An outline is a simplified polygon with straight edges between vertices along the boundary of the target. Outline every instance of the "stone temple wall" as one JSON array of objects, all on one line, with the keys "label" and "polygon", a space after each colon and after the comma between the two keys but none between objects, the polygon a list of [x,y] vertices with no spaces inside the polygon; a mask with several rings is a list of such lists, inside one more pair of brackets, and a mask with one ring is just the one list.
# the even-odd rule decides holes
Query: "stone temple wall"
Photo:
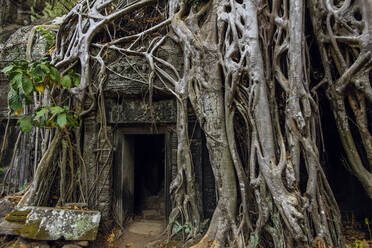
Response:
[{"label": "stone temple wall", "polygon": [[[12,181],[18,188],[22,188],[26,183],[31,181],[34,168],[33,159],[34,144],[30,138],[35,133],[35,129],[33,129],[30,134],[22,135],[19,144],[21,151],[16,156],[14,162],[13,171],[11,175]],[[28,35],[32,28],[32,26],[25,26],[13,31],[7,35],[5,41],[0,43],[0,70],[14,61],[21,60],[26,58],[26,47]],[[10,122],[5,155],[0,162],[0,167],[4,169],[0,174],[0,180],[4,175],[8,168],[9,170],[12,155],[19,131],[19,129],[16,123],[17,119],[16,117],[12,116]],[[2,143],[8,116],[8,103],[7,99],[9,88],[9,82],[4,74],[0,73],[0,144]],[[46,43],[45,39],[38,39],[37,37],[32,50],[32,58],[35,59],[41,58],[47,54]]]},{"label": "stone temple wall", "polygon": [[[107,143],[105,141],[103,137],[98,137],[99,129],[99,124],[94,113],[84,119],[84,129],[83,152],[83,157],[87,168],[88,178],[88,191],[93,200],[88,203],[89,207],[101,211],[102,219],[106,225],[110,225],[112,221],[111,211],[112,189],[112,176],[111,167],[113,154]],[[107,126],[109,139],[112,139],[111,131],[111,127]]]},{"label": "stone temple wall", "polygon": [[[148,99],[149,95],[147,81],[142,79],[148,77],[149,73],[148,65],[143,59],[134,57],[123,59],[119,58],[109,66],[107,82],[105,88],[106,117],[108,122],[107,131],[110,141],[114,144],[115,133],[118,128],[125,127],[140,127],[153,128],[154,133],[157,127],[169,130],[167,144],[169,151],[169,167],[167,172],[170,179],[174,178],[176,174],[177,137],[175,132],[176,116],[176,102],[172,95],[165,89],[163,84],[158,80],[154,81],[153,113]],[[92,201],[88,203],[89,207],[102,211],[102,221],[108,226],[112,225],[113,201],[113,174],[112,167],[114,156],[114,149],[112,151],[102,136],[98,136],[100,125],[97,110],[93,110],[83,121],[82,143],[83,157],[87,168],[88,178],[88,193],[94,196]],[[197,127],[195,118],[190,110],[189,121],[193,155],[199,192],[203,200],[199,203],[201,208],[206,201],[211,209],[215,200],[214,185],[212,181],[213,177],[209,168],[208,155],[205,148],[202,131]],[[2,67],[12,61],[25,58],[27,34],[31,29],[31,25],[19,29],[12,34],[6,42],[0,44],[0,62]],[[182,51],[171,42],[166,42],[158,51],[158,56],[171,62],[181,71],[183,61]],[[5,127],[7,112],[7,94],[9,85],[4,75],[0,75],[0,138],[2,137]],[[38,58],[47,53],[45,42],[41,39],[35,42],[32,58]],[[29,154],[28,160],[32,161],[33,144],[27,143],[30,137],[24,136],[21,141],[23,152]],[[9,143],[14,145],[17,134],[16,120],[11,120],[11,127],[12,131],[9,137]],[[32,163],[19,160],[24,169],[33,170]],[[1,162],[0,167],[5,167],[10,163],[9,158]],[[24,171],[18,175],[21,177],[31,176]],[[8,154],[11,154],[12,147],[8,147]],[[204,210],[206,217],[208,217],[208,211]],[[168,203],[168,210],[172,207]],[[137,72],[142,73],[140,77]],[[96,185],[93,190],[92,185]]]}]

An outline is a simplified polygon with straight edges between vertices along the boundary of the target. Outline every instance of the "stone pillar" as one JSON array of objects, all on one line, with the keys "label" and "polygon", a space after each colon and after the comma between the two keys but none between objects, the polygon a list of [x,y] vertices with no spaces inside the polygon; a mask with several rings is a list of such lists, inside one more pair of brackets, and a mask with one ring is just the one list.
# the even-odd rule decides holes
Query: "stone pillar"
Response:
[{"label": "stone pillar", "polygon": [[[89,207],[100,211],[102,216],[102,221],[105,222],[112,220],[111,216],[112,200],[112,176],[111,169],[113,155],[111,149],[105,141],[102,133],[102,137],[98,137],[99,127],[99,123],[97,123],[97,116],[94,114],[84,119],[84,143],[83,149],[84,159],[87,167],[88,181],[88,192],[93,192],[90,200],[88,203]],[[111,140],[112,135],[111,132],[112,128],[108,126],[107,129]]]},{"label": "stone pillar", "polygon": [[[112,209],[112,169],[113,155],[113,151],[105,139],[103,133],[100,138],[100,145],[96,152],[99,156],[97,161],[100,175],[99,175],[97,191],[98,201],[98,210],[101,211],[102,219],[106,223],[112,221],[111,215]],[[112,144],[113,137],[112,130],[112,126],[107,126],[108,136]]]}]

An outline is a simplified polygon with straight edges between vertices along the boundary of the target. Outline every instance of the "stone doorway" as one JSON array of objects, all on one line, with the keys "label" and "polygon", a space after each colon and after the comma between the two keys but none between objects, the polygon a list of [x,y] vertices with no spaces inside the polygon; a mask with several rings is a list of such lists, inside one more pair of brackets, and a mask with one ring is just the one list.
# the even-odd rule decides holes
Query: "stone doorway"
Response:
[{"label": "stone doorway", "polygon": [[134,162],[134,214],[142,216],[145,218],[165,218],[165,181],[164,183],[165,175],[165,146],[164,135],[133,135],[135,149]]},{"label": "stone doorway", "polygon": [[157,220],[166,223],[166,203],[169,197],[166,193],[169,179],[167,175],[168,162],[167,155],[167,137],[166,133],[160,133],[154,134],[150,133],[145,130],[129,129],[125,129],[115,135],[115,156],[113,170],[113,195],[114,213],[119,222],[124,223],[128,218],[153,220]]}]

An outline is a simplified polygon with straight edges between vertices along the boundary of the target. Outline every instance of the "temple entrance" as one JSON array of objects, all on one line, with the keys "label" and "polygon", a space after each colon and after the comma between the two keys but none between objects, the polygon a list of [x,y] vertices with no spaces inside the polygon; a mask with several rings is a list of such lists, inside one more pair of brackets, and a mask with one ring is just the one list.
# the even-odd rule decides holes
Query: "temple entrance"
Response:
[{"label": "temple entrance", "polygon": [[113,173],[113,195],[114,213],[118,220],[123,224],[128,218],[147,219],[153,219],[165,221],[166,214],[166,203],[167,199],[166,190],[167,185],[166,168],[166,149],[165,134],[149,134],[145,132],[142,134],[118,132],[116,136],[115,147],[115,155]]},{"label": "temple entrance", "polygon": [[165,162],[165,152],[164,135],[134,135],[134,144],[135,148],[134,165],[134,213],[137,215],[141,215],[148,218],[164,217],[165,209],[165,183],[164,185],[165,172],[164,168]]}]

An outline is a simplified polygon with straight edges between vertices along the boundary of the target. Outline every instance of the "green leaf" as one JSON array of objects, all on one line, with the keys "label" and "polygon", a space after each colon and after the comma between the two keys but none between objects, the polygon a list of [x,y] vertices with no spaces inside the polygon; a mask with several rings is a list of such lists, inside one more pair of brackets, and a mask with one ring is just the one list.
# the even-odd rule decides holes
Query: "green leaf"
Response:
[{"label": "green leaf", "polygon": [[48,108],[46,107],[44,107],[42,108],[36,112],[34,119],[34,120],[38,121],[42,116],[43,118],[48,111]]},{"label": "green leaf", "polygon": [[22,107],[22,99],[15,91],[11,89],[8,94],[8,104],[11,111],[15,111],[21,109]]},{"label": "green leaf", "polygon": [[59,114],[65,111],[64,110],[63,108],[59,106],[54,106],[56,107],[51,107],[51,112],[54,116],[55,115]]},{"label": "green leaf", "polygon": [[34,87],[33,86],[32,80],[26,75],[23,76],[22,84],[22,88],[26,95],[30,95],[33,91]]},{"label": "green leaf", "polygon": [[40,64],[40,67],[44,72],[49,73],[50,73],[50,70],[48,66],[44,64]]},{"label": "green leaf", "polygon": [[65,77],[64,75],[61,81],[61,85],[62,83],[63,88],[67,89],[71,88],[72,84],[71,79],[69,75],[65,75]]},{"label": "green leaf", "polygon": [[14,90],[17,91],[22,88],[22,82],[23,74],[21,73],[17,73],[11,80],[11,85]]},{"label": "green leaf", "polygon": [[78,127],[79,125],[77,118],[76,118],[71,114],[67,114],[67,120],[69,125],[73,127]]},{"label": "green leaf", "polygon": [[63,127],[62,128],[66,126],[67,122],[67,114],[65,113],[61,113],[63,114],[58,115],[57,119],[57,123],[59,127]]},{"label": "green leaf", "polygon": [[14,64],[10,64],[12,65],[7,66],[1,70],[2,73],[7,74],[14,69],[15,65]]},{"label": "green leaf", "polygon": [[50,69],[50,76],[51,80],[55,82],[59,82],[60,80],[60,74],[58,70],[58,69],[53,66],[51,66]]},{"label": "green leaf", "polygon": [[73,78],[73,82],[76,88],[77,87],[80,85],[80,74],[76,73],[75,72]]},{"label": "green leaf", "polygon": [[39,67],[41,66],[37,66],[33,68],[32,68],[30,72],[31,75],[33,79],[36,83],[40,83],[44,82],[46,75],[46,73]]},{"label": "green leaf", "polygon": [[27,133],[30,131],[31,131],[32,127],[32,121],[30,116],[27,116],[23,118],[18,121],[20,125],[20,127],[22,131],[22,132]]},{"label": "green leaf", "polygon": [[174,233],[177,233],[181,231],[182,230],[182,226],[181,225],[177,225],[176,223],[175,227],[176,226],[174,231],[176,232]]}]

